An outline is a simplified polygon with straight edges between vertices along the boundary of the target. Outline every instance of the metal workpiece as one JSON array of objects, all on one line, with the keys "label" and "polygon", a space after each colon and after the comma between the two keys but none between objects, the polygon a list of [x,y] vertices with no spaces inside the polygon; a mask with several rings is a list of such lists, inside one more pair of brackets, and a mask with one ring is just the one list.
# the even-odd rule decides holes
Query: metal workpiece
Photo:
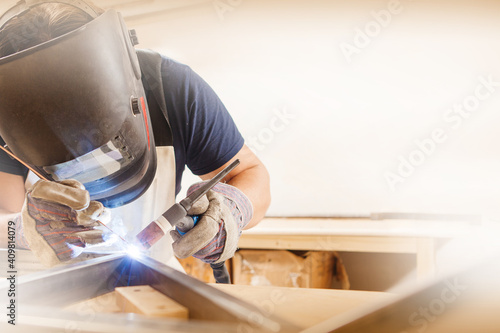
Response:
[{"label": "metal workpiece", "polygon": [[[41,326],[56,329],[65,322],[79,327],[81,332],[137,332],[157,332],[166,330],[176,332],[195,332],[200,330],[202,325],[204,332],[236,332],[241,331],[264,332],[298,332],[300,328],[279,317],[269,314],[255,306],[238,299],[157,261],[149,257],[134,258],[121,254],[113,254],[98,258],[19,277],[17,286],[19,315],[15,329],[24,327],[38,331],[38,323],[44,322]],[[189,309],[189,319],[186,323],[167,319],[148,319],[132,314],[117,313],[103,314],[94,314],[90,321],[88,317],[63,311],[64,307],[91,299],[113,291],[115,287],[149,285]],[[0,281],[0,294],[6,294],[9,287],[8,281]],[[1,331],[4,332],[4,323],[0,322]]]}]

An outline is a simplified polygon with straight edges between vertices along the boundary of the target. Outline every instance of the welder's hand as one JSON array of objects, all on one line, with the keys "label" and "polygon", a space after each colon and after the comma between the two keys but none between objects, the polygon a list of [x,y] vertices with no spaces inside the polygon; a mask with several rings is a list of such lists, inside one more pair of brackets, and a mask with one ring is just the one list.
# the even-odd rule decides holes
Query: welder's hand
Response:
[{"label": "welder's hand", "polygon": [[[177,257],[182,258],[193,256],[207,263],[218,263],[223,262],[233,256],[237,248],[238,241],[242,230],[251,219],[253,212],[253,208],[249,199],[238,189],[229,185],[219,183],[203,197],[195,203],[188,213],[190,215],[200,215],[200,221],[182,237],[177,230],[172,230],[170,233],[174,241],[173,246],[173,250]],[[192,186],[188,191],[188,195],[199,187],[204,183],[199,183]]]},{"label": "welder's hand", "polygon": [[90,200],[89,194],[81,183],[75,180],[66,180],[59,182],[40,180],[27,192],[21,215],[23,232],[30,249],[40,260],[43,264],[49,267],[68,261],[80,255],[86,246],[101,244],[108,238],[109,234],[95,228],[99,225],[98,220],[105,223],[109,220],[109,211],[99,202]]}]

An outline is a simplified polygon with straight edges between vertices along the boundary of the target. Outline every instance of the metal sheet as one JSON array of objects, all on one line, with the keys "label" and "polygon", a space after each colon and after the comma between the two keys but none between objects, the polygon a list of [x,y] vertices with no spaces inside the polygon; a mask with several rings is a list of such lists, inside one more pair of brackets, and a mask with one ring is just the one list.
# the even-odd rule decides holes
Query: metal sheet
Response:
[{"label": "metal sheet", "polygon": [[[58,319],[71,317],[71,315],[58,310],[65,306],[93,298],[112,291],[119,286],[149,285],[190,309],[190,319],[202,322],[208,327],[213,324],[229,325],[239,331],[298,332],[300,328],[278,317],[265,313],[261,309],[220,291],[202,282],[160,263],[149,257],[133,258],[120,254],[115,254],[70,265],[20,277],[17,287],[18,293],[17,303],[22,311],[22,315],[26,315],[30,319],[23,322],[32,325],[35,318],[41,318],[40,309],[52,308],[51,313],[55,313]],[[94,316],[93,324],[110,324],[116,328],[115,314]],[[8,283],[3,280],[0,284],[0,294],[7,294]],[[129,323],[119,322],[121,326],[138,322],[133,320]],[[193,325],[194,321],[184,325]]]}]

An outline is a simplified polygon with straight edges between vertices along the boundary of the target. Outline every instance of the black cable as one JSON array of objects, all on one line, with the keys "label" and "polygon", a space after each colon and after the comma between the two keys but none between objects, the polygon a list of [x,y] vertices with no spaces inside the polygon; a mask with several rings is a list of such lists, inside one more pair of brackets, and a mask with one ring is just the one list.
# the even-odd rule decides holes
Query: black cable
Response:
[{"label": "black cable", "polygon": [[227,284],[231,284],[230,276],[228,271],[225,265],[225,261],[217,264],[210,264],[211,269],[212,267],[214,277],[216,281],[216,283]]}]

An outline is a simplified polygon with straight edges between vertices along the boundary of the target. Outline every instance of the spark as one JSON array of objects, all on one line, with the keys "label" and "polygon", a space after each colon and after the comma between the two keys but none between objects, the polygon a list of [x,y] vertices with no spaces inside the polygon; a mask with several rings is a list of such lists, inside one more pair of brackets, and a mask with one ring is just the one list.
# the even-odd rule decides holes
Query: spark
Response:
[{"label": "spark", "polygon": [[128,254],[127,255],[133,258],[139,258],[143,256],[143,251],[139,246],[131,244],[128,244],[126,250],[124,251]]}]

